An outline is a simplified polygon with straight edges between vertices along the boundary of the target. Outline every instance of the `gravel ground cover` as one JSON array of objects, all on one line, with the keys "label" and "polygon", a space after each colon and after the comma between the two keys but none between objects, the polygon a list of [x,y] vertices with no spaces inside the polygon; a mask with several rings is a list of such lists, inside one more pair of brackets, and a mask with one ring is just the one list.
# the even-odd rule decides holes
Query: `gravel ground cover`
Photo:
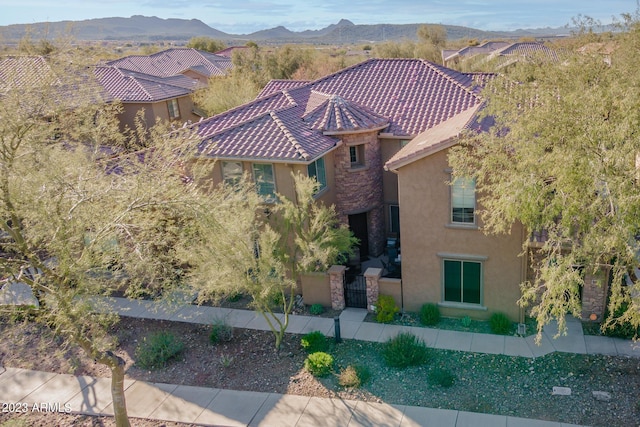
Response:
[{"label": "gravel ground cover", "polygon": [[[306,354],[300,344],[300,336],[288,334],[279,353],[273,350],[273,338],[270,332],[236,329],[232,340],[212,345],[209,341],[210,326],[142,319],[123,318],[114,330],[120,344],[118,354],[126,360],[128,378],[147,381],[324,397],[333,397],[507,415],[597,426],[640,426],[640,360],[619,357],[576,355],[558,353],[535,359],[430,349],[428,363],[422,366],[399,369],[386,367],[381,356],[381,344],[348,340],[336,345],[330,340],[329,353],[335,357],[334,373],[318,380],[302,368]],[[88,359],[79,351],[61,346],[61,342],[48,331],[29,324],[7,322],[4,318],[0,326],[2,337],[0,365],[80,375],[110,376],[108,370]],[[135,365],[135,349],[144,338],[157,331],[172,332],[186,344],[181,358],[161,369],[145,370]],[[110,418],[55,414],[23,416],[0,414],[0,424],[16,426],[47,425],[112,425]],[[349,365],[365,365],[372,376],[360,389],[347,388],[339,386],[338,373]],[[180,427],[175,423],[162,423],[146,420],[136,420],[134,425],[145,427],[165,426]],[[451,374],[453,384],[447,387],[437,384],[443,373]],[[553,387],[570,387],[571,396],[553,395]],[[592,391],[605,391],[612,397],[607,401],[596,400]]]}]

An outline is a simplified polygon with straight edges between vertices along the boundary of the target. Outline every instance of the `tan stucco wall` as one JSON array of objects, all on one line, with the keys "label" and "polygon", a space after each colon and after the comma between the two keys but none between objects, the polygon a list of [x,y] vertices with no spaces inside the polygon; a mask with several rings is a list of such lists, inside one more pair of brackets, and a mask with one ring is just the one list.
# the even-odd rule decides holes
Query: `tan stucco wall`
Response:
[{"label": "tan stucco wall", "polygon": [[[395,173],[388,171],[383,171],[383,192],[384,204],[385,226],[385,230],[388,235],[390,232],[390,205],[398,205],[398,178]],[[382,162],[383,165],[401,149],[401,141],[397,139],[380,139]]]},{"label": "tan stucco wall", "polygon": [[445,150],[400,168],[398,172],[400,205],[402,274],[405,308],[409,311],[417,311],[424,302],[443,303],[442,280],[443,254],[454,254],[462,256],[487,257],[483,262],[483,309],[477,309],[441,307],[442,314],[446,316],[468,316],[479,319],[486,319],[495,311],[505,312],[513,321],[518,321],[520,310],[516,303],[520,296],[519,285],[522,281],[523,259],[518,256],[522,249],[522,231],[520,226],[514,226],[510,235],[496,236],[486,236],[480,229],[455,228],[450,225],[450,188],[447,182],[451,177]]},{"label": "tan stucco wall", "polygon": [[[274,172],[276,183],[276,191],[281,194],[290,199],[295,199],[295,192],[291,173],[301,173],[306,176],[307,174],[307,165],[278,163],[272,163],[274,167]],[[330,154],[324,156],[325,162],[325,170],[327,183],[327,187],[317,196],[317,200],[329,206],[335,203],[335,178],[333,162],[333,156]],[[220,184],[223,179],[221,165],[224,160],[211,160],[214,164],[209,177],[214,184]],[[243,167],[243,171],[253,177],[253,172],[252,163],[269,163],[267,162],[258,162],[242,161]]]},{"label": "tan stucco wall", "polygon": [[[169,116],[167,100],[153,103],[123,103],[123,112],[120,116],[121,131],[127,126],[131,129],[135,129],[135,118],[138,112],[143,109],[145,110],[144,118],[148,127],[154,126],[157,118],[169,121]],[[180,118],[175,120],[181,124],[188,121],[196,122],[201,118],[193,113],[193,102],[190,96],[184,96],[177,99],[180,113]]]},{"label": "tan stucco wall", "polygon": [[326,273],[308,273],[302,275],[300,279],[304,304],[309,305],[316,304],[320,304],[326,307],[331,307],[331,293],[329,279],[329,275]]}]

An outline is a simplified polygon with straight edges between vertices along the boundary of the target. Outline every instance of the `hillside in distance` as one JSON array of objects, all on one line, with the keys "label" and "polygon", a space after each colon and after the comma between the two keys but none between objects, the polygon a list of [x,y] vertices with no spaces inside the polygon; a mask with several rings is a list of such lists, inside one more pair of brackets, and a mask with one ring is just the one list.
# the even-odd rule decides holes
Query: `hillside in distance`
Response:
[{"label": "hillside in distance", "polygon": [[[213,28],[197,19],[166,19],[136,15],[128,18],[116,17],[74,21],[45,22],[30,24],[20,24],[0,26],[0,40],[11,41],[19,40],[28,35],[34,39],[53,39],[63,36],[70,36],[77,40],[84,41],[110,40],[135,41],[169,41],[184,42],[195,36],[205,36],[224,41],[230,44],[251,41],[266,43],[300,43],[323,44],[371,43],[406,39],[417,40],[417,28],[422,24],[391,24],[357,25],[346,19],[319,30],[310,30],[295,32],[281,26],[248,34],[229,34]],[[461,26],[444,25],[449,40],[466,38],[473,39],[536,37],[553,36],[568,33],[565,28],[489,32]]]}]

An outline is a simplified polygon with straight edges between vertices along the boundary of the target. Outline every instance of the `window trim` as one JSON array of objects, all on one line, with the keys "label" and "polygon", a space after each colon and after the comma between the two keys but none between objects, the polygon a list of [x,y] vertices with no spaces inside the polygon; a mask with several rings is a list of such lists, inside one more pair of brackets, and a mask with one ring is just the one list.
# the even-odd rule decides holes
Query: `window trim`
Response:
[{"label": "window trim", "polygon": [[[277,189],[275,172],[275,168],[273,163],[252,163],[252,174],[253,180],[255,184],[257,193],[262,197],[265,202],[270,203],[275,203],[277,200]],[[273,194],[271,195],[262,194],[260,190],[260,186],[256,176],[256,166],[262,167],[265,166],[271,166],[271,175],[273,179],[272,186],[273,184]]]},{"label": "window trim", "polygon": [[[470,255],[462,255],[443,253],[438,253],[438,255],[441,259],[441,301],[439,305],[447,307],[460,308],[465,308],[485,310],[484,303],[484,277],[486,256]],[[445,265],[446,261],[461,262],[461,271],[464,271],[463,263],[474,263],[479,264],[479,303],[464,302],[464,276],[461,277],[461,287],[461,301],[451,301],[445,299],[445,286],[446,280],[445,271]]]},{"label": "window trim", "polygon": [[167,100],[167,104],[169,119],[172,120],[179,119],[180,117],[180,112],[179,103],[177,99],[176,98],[172,98],[172,99]]},{"label": "window trim", "polygon": [[[355,169],[362,169],[367,166],[366,162],[365,149],[365,144],[354,144],[348,146],[348,152],[350,163],[350,169],[354,170]],[[355,156],[355,162],[351,160],[353,159],[352,153],[352,149]]]},{"label": "window trim", "polygon": [[[390,204],[389,207],[389,231],[390,233],[394,233],[399,235],[400,231],[400,221],[399,204]],[[393,225],[393,216],[394,218],[393,211],[392,213],[393,208],[397,208],[398,213],[397,214],[398,221],[397,228],[398,229],[394,230]]]},{"label": "window trim", "polygon": [[[315,178],[319,185],[315,194],[316,195],[324,191],[327,187],[326,168],[326,164],[323,156],[314,161],[307,165],[307,176]],[[318,165],[321,160],[322,166],[322,179],[318,179],[318,169],[319,171]],[[313,165],[314,171],[315,169],[315,174],[312,175],[310,169]]]},{"label": "window trim", "polygon": [[[449,224],[455,227],[466,228],[477,228],[477,213],[476,186],[475,179],[471,178],[457,177],[450,180],[450,199],[449,220]],[[457,208],[454,205],[454,192],[456,189],[456,181],[460,180],[464,180],[473,184],[473,203],[472,221],[459,221],[455,220],[454,209],[470,209],[465,207]],[[469,197],[469,195],[463,193],[461,197],[464,199]],[[469,214],[462,213],[463,217]]]},{"label": "window trim", "polygon": [[[244,172],[244,167],[243,162],[239,161],[225,161],[223,160],[220,167],[222,176],[222,182],[226,185],[235,186],[241,182]],[[237,177],[231,177],[225,176],[225,165],[232,164],[240,165],[240,175]]]}]

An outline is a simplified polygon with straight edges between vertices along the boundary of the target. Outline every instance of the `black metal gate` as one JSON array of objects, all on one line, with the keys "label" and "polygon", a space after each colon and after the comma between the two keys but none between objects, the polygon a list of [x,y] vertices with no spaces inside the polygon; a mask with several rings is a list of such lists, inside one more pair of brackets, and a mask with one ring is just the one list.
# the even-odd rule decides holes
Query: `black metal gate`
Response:
[{"label": "black metal gate", "polygon": [[367,308],[366,282],[363,275],[356,275],[348,278],[345,275],[344,291],[345,303],[346,307],[359,308]]}]

